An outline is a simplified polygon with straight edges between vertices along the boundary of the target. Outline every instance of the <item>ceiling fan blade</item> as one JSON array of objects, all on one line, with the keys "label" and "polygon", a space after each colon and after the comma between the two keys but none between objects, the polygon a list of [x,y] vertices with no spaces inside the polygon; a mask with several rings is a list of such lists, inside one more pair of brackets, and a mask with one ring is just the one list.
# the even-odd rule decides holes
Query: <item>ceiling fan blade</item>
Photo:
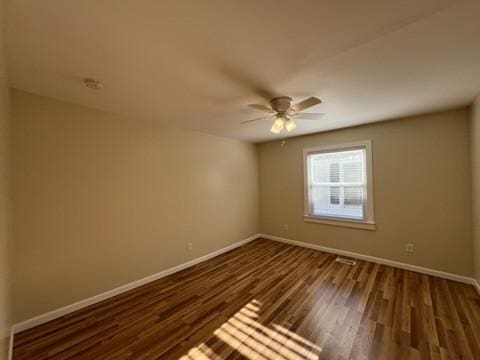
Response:
[{"label": "ceiling fan blade", "polygon": [[310,97],[292,106],[289,110],[293,110],[295,112],[299,112],[303,110],[314,106],[321,103],[322,101],[319,99],[315,97]]},{"label": "ceiling fan blade", "polygon": [[256,104],[249,104],[248,106],[254,109],[262,111],[271,113],[275,113],[276,112],[272,109],[264,105]]},{"label": "ceiling fan blade", "polygon": [[324,113],[297,113],[293,115],[296,118],[294,119],[307,120],[318,120],[322,119],[325,115]]},{"label": "ceiling fan blade", "polygon": [[267,117],[262,117],[249,120],[243,121],[242,120],[241,124],[244,124],[258,121],[272,119],[273,117],[274,116],[269,116]]}]

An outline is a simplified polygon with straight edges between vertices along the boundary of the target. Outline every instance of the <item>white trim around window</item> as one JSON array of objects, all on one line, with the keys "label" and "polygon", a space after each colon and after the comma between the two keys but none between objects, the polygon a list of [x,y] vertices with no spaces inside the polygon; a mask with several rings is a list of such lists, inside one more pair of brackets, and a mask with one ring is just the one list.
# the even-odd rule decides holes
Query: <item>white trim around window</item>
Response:
[{"label": "white trim around window", "polygon": [[[304,221],[309,222],[371,230],[376,230],[374,219],[373,189],[372,144],[370,140],[316,147],[304,148],[303,153],[304,179]],[[364,150],[363,176],[364,191],[366,193],[362,199],[362,215],[358,217],[353,216],[349,217],[344,214],[337,215],[333,214],[325,215],[320,215],[315,212],[313,204],[315,200],[311,200],[313,188],[316,183],[313,179],[309,163],[309,159],[312,155],[321,154],[333,154],[337,152],[344,152],[351,150]],[[343,202],[337,198],[341,195],[335,194],[331,198],[337,204]]]}]

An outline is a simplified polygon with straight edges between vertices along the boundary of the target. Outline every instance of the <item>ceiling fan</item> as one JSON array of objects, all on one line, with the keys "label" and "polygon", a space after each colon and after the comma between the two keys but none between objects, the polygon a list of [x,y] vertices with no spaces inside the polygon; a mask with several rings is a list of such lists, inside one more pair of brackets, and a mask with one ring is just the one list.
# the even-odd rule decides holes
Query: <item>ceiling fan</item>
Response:
[{"label": "ceiling fan", "polygon": [[318,113],[302,113],[301,111],[309,108],[321,103],[321,100],[315,97],[310,97],[294,105],[291,106],[292,98],[285,96],[272,98],[269,102],[270,107],[268,106],[257,104],[250,104],[249,107],[272,114],[270,116],[252,119],[241,122],[242,124],[254,122],[262,120],[275,119],[275,120],[270,131],[275,134],[279,134],[285,129],[289,132],[295,129],[296,125],[293,119],[317,120],[321,119],[324,114]]}]

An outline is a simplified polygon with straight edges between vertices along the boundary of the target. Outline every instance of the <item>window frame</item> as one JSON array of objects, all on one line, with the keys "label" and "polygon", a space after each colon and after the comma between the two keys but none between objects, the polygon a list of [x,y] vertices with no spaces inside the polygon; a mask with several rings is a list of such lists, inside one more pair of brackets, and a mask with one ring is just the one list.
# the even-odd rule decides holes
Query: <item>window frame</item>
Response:
[{"label": "window frame", "polygon": [[[376,225],[374,219],[373,172],[372,140],[369,140],[346,143],[304,148],[303,153],[304,187],[304,221],[331,225],[351,227],[369,230],[376,230]],[[357,149],[365,149],[367,192],[366,206],[364,207],[365,215],[365,219],[352,219],[340,217],[315,215],[310,213],[309,198],[309,179],[308,156],[313,154],[324,153],[339,152]]]}]

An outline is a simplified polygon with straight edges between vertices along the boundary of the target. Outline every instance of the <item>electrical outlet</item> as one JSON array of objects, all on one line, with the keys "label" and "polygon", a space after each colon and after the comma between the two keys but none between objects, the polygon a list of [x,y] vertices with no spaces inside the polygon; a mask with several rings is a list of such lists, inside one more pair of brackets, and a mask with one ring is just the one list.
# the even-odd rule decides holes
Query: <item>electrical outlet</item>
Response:
[{"label": "electrical outlet", "polygon": [[188,251],[192,251],[193,247],[193,243],[192,242],[188,242],[187,245],[187,249]]},{"label": "electrical outlet", "polygon": [[289,225],[287,224],[283,224],[283,228],[284,230],[288,230],[289,229]]},{"label": "electrical outlet", "polygon": [[414,244],[409,243],[405,245],[405,251],[409,253],[414,253]]}]

